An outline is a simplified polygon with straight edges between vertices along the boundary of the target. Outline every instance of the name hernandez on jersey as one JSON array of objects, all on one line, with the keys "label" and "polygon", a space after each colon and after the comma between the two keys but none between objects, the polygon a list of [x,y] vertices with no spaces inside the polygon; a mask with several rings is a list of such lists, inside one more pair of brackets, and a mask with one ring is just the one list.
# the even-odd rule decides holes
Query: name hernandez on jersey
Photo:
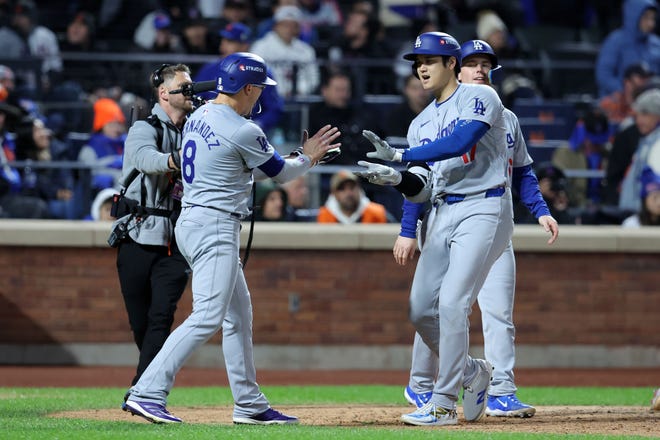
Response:
[{"label": "name hernandez on jersey", "polygon": [[184,191],[182,206],[198,205],[205,206],[231,213],[249,214],[248,202],[253,182],[252,170],[267,162],[274,154],[275,150],[269,143],[261,128],[253,122],[240,116],[228,106],[211,103],[207,103],[191,115],[183,128],[182,155],[182,172]]},{"label": "name hernandez on jersey", "polygon": [[407,137],[410,147],[422,146],[451,135],[458,124],[480,121],[486,123],[490,128],[482,138],[466,153],[460,156],[433,163],[433,197],[446,193],[472,194],[481,192],[494,187],[508,185],[508,167],[506,132],[504,117],[504,107],[495,91],[490,86],[471,84],[460,84],[455,92],[446,100],[442,102],[432,101],[411,123]]}]

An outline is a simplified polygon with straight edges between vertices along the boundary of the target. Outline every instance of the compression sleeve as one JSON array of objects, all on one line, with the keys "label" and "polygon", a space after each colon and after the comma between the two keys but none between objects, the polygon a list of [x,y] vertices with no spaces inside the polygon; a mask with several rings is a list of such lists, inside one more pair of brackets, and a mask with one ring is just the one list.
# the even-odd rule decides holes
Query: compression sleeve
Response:
[{"label": "compression sleeve", "polygon": [[402,157],[402,162],[411,161],[438,161],[460,156],[468,152],[491,127],[486,123],[481,121],[471,121],[461,120],[450,135],[427,144],[410,148],[404,150]]},{"label": "compression sleeve", "polygon": [[[306,173],[312,166],[311,161],[307,155],[299,155],[294,157],[288,156],[284,159],[275,151],[272,158],[263,164],[253,170],[253,176],[255,180],[260,181],[270,178],[278,183],[283,183],[296,178]],[[279,170],[274,174],[272,173],[276,170]]]},{"label": "compression sleeve", "polygon": [[424,207],[424,203],[415,203],[404,199],[402,209],[401,230],[399,235],[408,238],[416,238],[417,221],[421,216]]},{"label": "compression sleeve", "polygon": [[540,191],[538,180],[532,169],[531,165],[527,165],[522,167],[517,167],[513,169],[512,182],[513,187],[517,190],[520,195],[522,201],[528,209],[537,219],[542,216],[547,215],[551,215],[548,207]]}]

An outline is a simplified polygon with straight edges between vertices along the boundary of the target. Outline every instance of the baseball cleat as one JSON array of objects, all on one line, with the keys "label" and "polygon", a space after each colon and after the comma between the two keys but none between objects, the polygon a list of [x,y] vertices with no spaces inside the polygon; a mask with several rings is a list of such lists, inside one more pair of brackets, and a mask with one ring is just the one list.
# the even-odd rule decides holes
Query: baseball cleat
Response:
[{"label": "baseball cleat", "polygon": [[151,402],[140,402],[128,400],[127,399],[126,404],[127,411],[134,415],[140,416],[153,423],[182,423],[181,419],[170,414],[164,406],[160,404]]},{"label": "baseball cleat", "polygon": [[487,404],[485,412],[486,416],[505,417],[510,417],[531,418],[535,413],[536,409],[532,406],[520,402],[515,394],[509,394],[511,395],[497,396],[488,396]]},{"label": "baseball cleat", "polygon": [[660,411],[660,388],[659,388],[655,390],[653,398],[651,402],[651,409],[655,411]]},{"label": "baseball cleat", "polygon": [[265,425],[280,424],[298,424],[299,422],[297,417],[285,415],[278,411],[270,408],[262,413],[256,415],[244,417],[233,417],[233,424]]},{"label": "baseball cleat", "polygon": [[432,391],[424,393],[415,393],[410,386],[407,386],[404,391],[404,397],[410,404],[415,406],[419,408],[423,407],[425,404],[429,402],[433,394]]},{"label": "baseball cleat", "polygon": [[401,420],[405,423],[410,425],[423,426],[457,425],[458,423],[456,410],[437,407],[433,402],[429,402],[422,407],[411,413],[402,415]]},{"label": "baseball cleat", "polygon": [[478,371],[475,377],[469,385],[464,388],[463,399],[463,411],[466,421],[477,421],[483,417],[486,409],[487,393],[488,387],[492,378],[492,372],[493,368],[490,363],[485,360],[476,359],[473,361],[477,364]]},{"label": "baseball cleat", "polygon": [[126,403],[128,399],[130,396],[130,391],[127,391],[124,396],[123,401],[121,405],[121,409],[124,411],[128,412],[129,411]]}]

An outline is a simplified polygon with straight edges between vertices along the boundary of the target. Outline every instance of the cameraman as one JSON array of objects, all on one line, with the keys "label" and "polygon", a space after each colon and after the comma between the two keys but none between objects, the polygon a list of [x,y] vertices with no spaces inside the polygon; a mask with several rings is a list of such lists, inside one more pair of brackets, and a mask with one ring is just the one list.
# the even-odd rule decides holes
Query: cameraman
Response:
[{"label": "cameraman", "polygon": [[174,227],[180,208],[180,156],[182,129],[187,117],[193,110],[192,93],[180,93],[191,86],[190,68],[184,64],[163,65],[152,73],[151,82],[157,101],[146,120],[136,121],[130,129],[126,138],[122,174],[119,182],[124,189],[113,206],[116,218],[109,243],[118,248],[117,267],[121,288],[134,340],[140,352],[136,374],[131,383],[135,384],[143,372],[160,349],[170,332],[177,304],[186,286],[189,275],[189,268],[175,242]]}]

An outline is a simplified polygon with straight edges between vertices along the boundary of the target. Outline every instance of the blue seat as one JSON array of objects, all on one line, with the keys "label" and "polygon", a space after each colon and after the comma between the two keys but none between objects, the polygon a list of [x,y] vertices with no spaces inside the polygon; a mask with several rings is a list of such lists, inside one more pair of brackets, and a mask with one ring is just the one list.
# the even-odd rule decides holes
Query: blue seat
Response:
[{"label": "blue seat", "polygon": [[524,138],[526,142],[533,141],[558,140],[567,140],[570,136],[573,128],[573,124],[568,124],[563,122],[554,121],[544,122],[534,118],[519,118],[521,130]]},{"label": "blue seat", "polygon": [[517,99],[514,103],[511,109],[519,119],[535,118],[541,121],[548,122],[561,122],[567,124],[570,128],[574,125],[576,121],[575,109],[573,104],[564,101],[554,100],[545,100],[540,102],[534,99]]}]

